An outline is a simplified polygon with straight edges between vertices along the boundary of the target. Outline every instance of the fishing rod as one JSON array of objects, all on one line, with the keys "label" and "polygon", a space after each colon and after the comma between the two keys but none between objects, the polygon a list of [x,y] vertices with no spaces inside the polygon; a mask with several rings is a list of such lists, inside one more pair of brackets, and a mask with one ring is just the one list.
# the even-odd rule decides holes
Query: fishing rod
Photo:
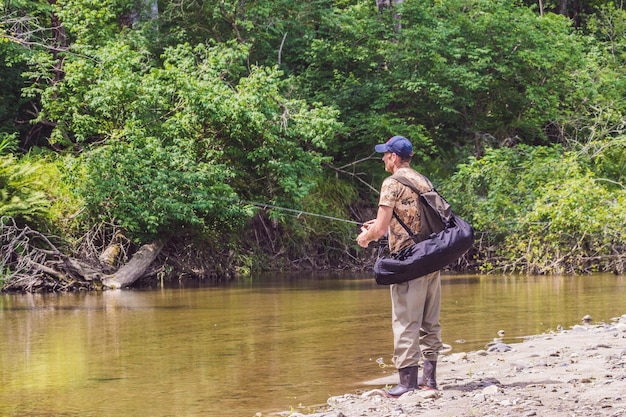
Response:
[{"label": "fishing rod", "polygon": [[[273,209],[285,211],[298,214],[294,217],[298,218],[302,215],[307,215],[325,219],[358,225],[360,226],[364,224],[364,223],[326,215],[299,210],[277,206],[272,204],[262,203],[244,200],[238,200],[237,203],[252,205],[264,209]],[[379,157],[374,157],[377,152],[373,152],[370,156],[338,168],[326,163],[326,166],[333,169],[338,172],[349,175],[360,181],[368,187],[375,193],[379,194],[380,192],[364,181],[357,175],[344,169],[350,166],[355,165],[363,161],[371,159],[379,159]]]},{"label": "fishing rod", "polygon": [[296,218],[302,215],[307,215],[326,219],[330,220],[339,221],[347,223],[359,225],[363,225],[365,223],[340,218],[331,216],[298,210],[274,205],[265,203],[261,203],[243,200],[240,200],[240,202],[246,204],[253,205],[257,207],[267,209],[267,208],[281,210],[297,214]]}]

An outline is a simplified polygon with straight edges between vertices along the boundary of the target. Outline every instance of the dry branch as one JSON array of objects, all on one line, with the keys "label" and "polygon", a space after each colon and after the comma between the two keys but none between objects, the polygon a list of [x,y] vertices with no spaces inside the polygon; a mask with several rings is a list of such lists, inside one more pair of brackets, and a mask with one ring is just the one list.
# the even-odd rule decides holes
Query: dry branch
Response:
[{"label": "dry branch", "polygon": [[[83,237],[78,253],[82,259],[66,255],[59,247],[55,240],[26,226],[19,226],[11,217],[1,217],[0,222],[0,241],[2,245],[0,251],[0,282],[2,291],[62,291],[82,289],[92,290],[102,288],[117,288],[129,286],[148,272],[151,263],[158,255],[163,246],[163,242],[157,242],[145,245],[126,264],[122,264],[130,244],[115,227],[101,225]],[[109,258],[106,264],[99,260],[103,253],[110,253],[109,247],[116,245],[117,259]],[[111,268],[119,264],[119,268],[116,273],[111,273]]]}]

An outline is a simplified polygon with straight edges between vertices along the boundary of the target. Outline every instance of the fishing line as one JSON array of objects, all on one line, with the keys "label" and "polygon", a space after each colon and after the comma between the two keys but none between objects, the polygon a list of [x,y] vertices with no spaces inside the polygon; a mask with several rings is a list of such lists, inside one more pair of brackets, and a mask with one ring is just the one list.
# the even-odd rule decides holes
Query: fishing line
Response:
[{"label": "fishing line", "polygon": [[250,201],[240,200],[240,204],[241,203],[257,206],[255,207],[263,208],[268,209],[266,208],[281,210],[297,214],[296,218],[302,215],[307,215],[326,219],[330,220],[339,221],[347,223],[359,225],[363,225],[363,223],[354,221],[321,214],[314,213],[288,208],[278,206],[265,203],[261,203],[255,202]]}]

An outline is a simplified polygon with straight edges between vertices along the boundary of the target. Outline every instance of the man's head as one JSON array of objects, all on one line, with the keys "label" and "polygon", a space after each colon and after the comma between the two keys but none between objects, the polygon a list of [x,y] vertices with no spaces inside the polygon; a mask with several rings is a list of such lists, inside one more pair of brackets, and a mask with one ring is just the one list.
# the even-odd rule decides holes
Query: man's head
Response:
[{"label": "man's head", "polygon": [[394,173],[398,169],[402,167],[408,167],[412,156],[413,156],[412,146],[409,140],[401,136],[392,136],[386,143],[377,145],[375,147],[376,152],[383,153],[382,159],[385,165],[385,169],[387,172]]},{"label": "man's head", "polygon": [[386,143],[377,145],[375,147],[375,151],[379,153],[392,153],[396,154],[403,160],[409,160],[413,155],[413,150],[411,142],[406,138],[402,136],[392,136]]}]

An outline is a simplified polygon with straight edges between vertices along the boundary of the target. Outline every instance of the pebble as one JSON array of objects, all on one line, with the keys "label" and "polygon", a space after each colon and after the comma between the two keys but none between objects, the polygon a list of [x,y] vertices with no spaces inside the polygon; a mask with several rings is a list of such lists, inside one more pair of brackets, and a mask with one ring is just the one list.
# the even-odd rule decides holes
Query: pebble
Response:
[{"label": "pebble", "polygon": [[488,386],[482,390],[482,393],[486,395],[491,395],[491,396],[495,395],[499,393],[499,389],[498,386],[494,385],[489,385],[491,386]]},{"label": "pebble", "polygon": [[489,352],[499,352],[501,353],[510,351],[512,348],[511,346],[503,343],[497,343],[489,348],[488,351]]}]

